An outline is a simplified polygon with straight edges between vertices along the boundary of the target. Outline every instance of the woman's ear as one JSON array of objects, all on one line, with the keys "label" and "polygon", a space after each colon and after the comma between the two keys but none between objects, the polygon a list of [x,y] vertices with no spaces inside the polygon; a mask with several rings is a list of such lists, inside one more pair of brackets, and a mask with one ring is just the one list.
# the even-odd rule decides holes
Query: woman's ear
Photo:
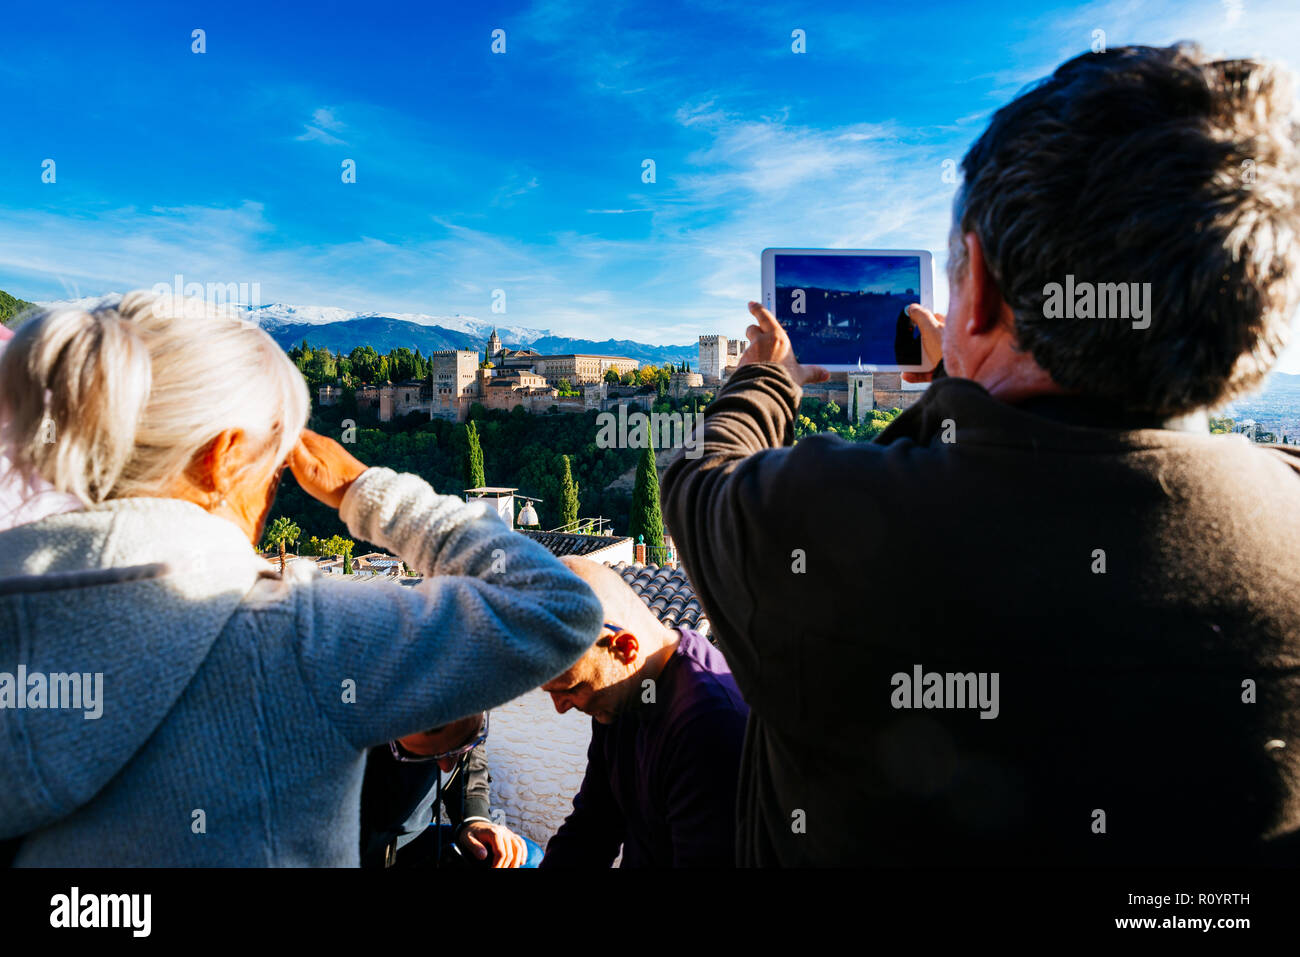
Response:
[{"label": "woman's ear", "polygon": [[243,464],[244,446],[244,432],[239,429],[227,429],[217,435],[197,458],[192,479],[199,488],[210,493],[217,499],[223,499],[230,491]]}]

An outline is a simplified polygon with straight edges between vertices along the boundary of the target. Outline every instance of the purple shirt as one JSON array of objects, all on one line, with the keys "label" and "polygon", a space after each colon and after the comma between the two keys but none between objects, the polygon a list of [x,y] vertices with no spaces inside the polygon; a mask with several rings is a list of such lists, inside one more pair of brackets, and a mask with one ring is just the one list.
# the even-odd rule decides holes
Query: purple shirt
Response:
[{"label": "purple shirt", "polygon": [[594,722],[585,776],[571,814],[550,841],[541,867],[610,867],[623,845],[623,867],[734,867],[735,814],[737,779],[748,709],[720,652],[697,632],[681,628],[679,645],[655,682],[655,703],[644,703],[639,689],[633,706],[608,726]]}]

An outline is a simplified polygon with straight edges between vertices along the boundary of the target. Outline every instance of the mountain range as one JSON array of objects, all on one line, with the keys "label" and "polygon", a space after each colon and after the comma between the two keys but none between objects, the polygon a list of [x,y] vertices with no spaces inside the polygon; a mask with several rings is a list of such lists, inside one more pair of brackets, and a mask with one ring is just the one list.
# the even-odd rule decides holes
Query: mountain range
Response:
[{"label": "mountain range", "polygon": [[[444,349],[471,349],[482,353],[494,328],[507,348],[529,348],[546,355],[578,353],[623,356],[651,365],[678,364],[685,361],[696,367],[698,359],[698,344],[659,346],[621,339],[594,340],[554,335],[550,330],[502,324],[473,317],[399,313],[361,313],[338,308],[273,303],[259,306],[238,305],[230,308],[244,311],[247,318],[259,324],[286,351],[306,340],[310,346],[346,353],[359,346],[369,345],[381,354],[402,346],[425,354]],[[60,304],[85,306],[97,303],[101,297],[91,297]]]},{"label": "mountain range", "polygon": [[[509,348],[529,348],[543,354],[581,353],[626,356],[645,364],[690,363],[693,369],[699,360],[697,344],[658,346],[618,338],[601,341],[553,335],[550,330],[502,324],[473,317],[399,313],[361,313],[338,308],[274,303],[260,306],[238,306],[286,351],[305,340],[312,346],[346,353],[358,346],[369,345],[382,354],[401,345],[425,354],[442,349],[468,349],[482,351],[493,328]],[[1253,418],[1268,431],[1286,432],[1289,437],[1300,438],[1300,375],[1274,372],[1259,392],[1235,401],[1216,411],[1238,419]],[[29,304],[0,291],[0,319],[7,319]],[[63,303],[84,306],[99,302],[99,296]]]},{"label": "mountain range", "polygon": [[[371,315],[325,323],[262,321],[261,325],[281,347],[287,349],[306,340],[311,346],[346,353],[358,346],[369,345],[382,354],[396,347],[418,348],[426,357],[432,351],[446,349],[468,349],[483,352],[493,327],[490,323],[482,323],[486,331],[458,329],[438,324],[425,324],[387,316]],[[578,353],[621,356],[634,359],[643,364],[659,365],[689,361],[694,368],[698,360],[698,345],[656,346],[629,340],[608,339],[601,341],[552,335],[549,331],[514,327],[496,327],[504,346],[517,349],[528,348],[545,355]]]},{"label": "mountain range", "polygon": [[698,358],[698,344],[660,346],[613,338],[601,341],[553,335],[550,330],[502,324],[473,317],[414,314],[353,313],[340,309],[276,303],[257,307],[247,307],[248,317],[263,327],[281,347],[287,349],[306,340],[311,346],[346,353],[358,346],[369,345],[381,354],[398,347],[417,348],[425,355],[439,349],[470,349],[482,352],[492,331],[496,330],[505,347],[528,348],[543,354],[581,353],[624,356],[646,364],[659,365],[689,361],[694,367]]}]

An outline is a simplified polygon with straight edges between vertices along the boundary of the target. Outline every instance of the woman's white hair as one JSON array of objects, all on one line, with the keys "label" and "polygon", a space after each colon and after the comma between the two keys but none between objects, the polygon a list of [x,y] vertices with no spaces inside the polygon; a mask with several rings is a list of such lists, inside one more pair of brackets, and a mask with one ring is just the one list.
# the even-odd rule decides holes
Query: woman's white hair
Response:
[{"label": "woman's white hair", "polygon": [[57,307],[31,312],[0,355],[0,442],[19,472],[29,481],[38,476],[88,505],[116,498],[164,494],[223,430],[241,429],[254,450],[238,479],[268,475],[287,458],[308,418],[310,403],[306,382],[287,355],[255,324],[199,302],[139,291],[89,309]]}]

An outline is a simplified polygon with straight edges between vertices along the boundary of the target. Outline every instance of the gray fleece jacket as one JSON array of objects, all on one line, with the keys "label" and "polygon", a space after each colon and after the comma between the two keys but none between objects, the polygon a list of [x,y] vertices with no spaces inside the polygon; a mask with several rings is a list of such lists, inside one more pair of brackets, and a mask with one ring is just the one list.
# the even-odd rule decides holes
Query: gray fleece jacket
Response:
[{"label": "gray fleece jacket", "polygon": [[565,670],[597,638],[602,608],[589,588],[541,546],[509,530],[493,511],[439,494],[417,476],[372,467],[350,487],[339,512],[353,535],[392,550],[426,578],[417,588],[398,587],[291,566],[284,576],[255,553],[240,529],[186,501],[135,497],[50,517],[0,533],[0,840],[25,836],[14,860],[19,866],[357,866],[360,792],[366,748],[511,700]]}]

